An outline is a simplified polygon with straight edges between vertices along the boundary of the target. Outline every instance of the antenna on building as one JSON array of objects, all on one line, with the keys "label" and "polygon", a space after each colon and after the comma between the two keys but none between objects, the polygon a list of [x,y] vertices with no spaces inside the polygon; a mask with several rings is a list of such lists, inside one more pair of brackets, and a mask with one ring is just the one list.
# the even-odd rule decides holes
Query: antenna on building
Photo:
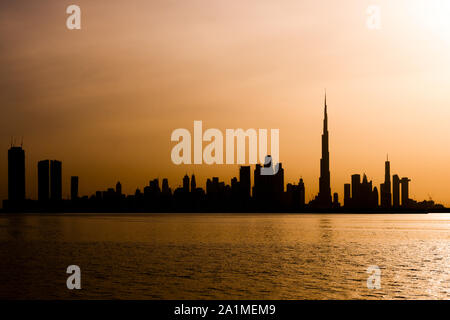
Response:
[{"label": "antenna on building", "polygon": [[21,138],[21,147],[23,147],[23,135]]}]

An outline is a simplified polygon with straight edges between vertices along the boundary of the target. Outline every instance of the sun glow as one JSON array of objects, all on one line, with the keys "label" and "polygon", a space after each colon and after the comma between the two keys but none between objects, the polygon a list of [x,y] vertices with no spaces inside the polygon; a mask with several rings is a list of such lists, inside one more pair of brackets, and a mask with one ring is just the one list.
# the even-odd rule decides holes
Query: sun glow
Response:
[{"label": "sun glow", "polygon": [[421,28],[440,37],[440,38],[450,40],[450,1],[446,0],[407,0],[405,7],[410,13],[415,23]]}]

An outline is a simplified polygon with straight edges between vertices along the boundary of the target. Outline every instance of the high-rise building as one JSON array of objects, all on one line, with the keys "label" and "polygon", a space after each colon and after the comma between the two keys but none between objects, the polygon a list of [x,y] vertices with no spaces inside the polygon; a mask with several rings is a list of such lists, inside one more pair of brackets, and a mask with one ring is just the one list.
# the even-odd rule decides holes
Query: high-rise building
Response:
[{"label": "high-rise building", "polygon": [[333,207],[335,207],[335,208],[340,206],[339,201],[338,193],[336,191],[333,195]]},{"label": "high-rise building", "polygon": [[328,127],[327,106],[326,95],[325,93],[324,108],[323,133],[322,136],[322,157],[320,161],[320,168],[319,189],[319,193],[317,199],[318,205],[322,207],[331,207],[332,201],[331,195],[330,180],[329,155],[329,140]]},{"label": "high-rise building", "polygon": [[351,177],[351,186],[352,190],[351,201],[353,207],[360,207],[361,205],[360,196],[361,182],[361,178],[360,174],[353,174]]},{"label": "high-rise building", "polygon": [[347,183],[348,184],[344,184],[344,206],[347,207],[351,206],[351,185]]},{"label": "high-rise building", "polygon": [[183,178],[183,191],[185,192],[189,192],[189,176],[186,174]]},{"label": "high-rise building", "polygon": [[38,200],[41,202],[45,202],[49,200],[50,182],[50,161],[48,160],[43,160],[38,162]]},{"label": "high-rise building", "polygon": [[20,202],[25,200],[25,153],[22,147],[12,146],[8,151],[8,200],[11,202]]},{"label": "high-rise building", "polygon": [[372,198],[373,204],[372,202],[372,207],[377,208],[378,208],[379,204],[379,199],[377,186],[376,188],[375,186],[372,192]]},{"label": "high-rise building", "polygon": [[195,176],[196,175],[192,174],[191,181],[191,192],[195,192],[197,187],[196,186],[196,181]]},{"label": "high-rise building", "polygon": [[[78,188],[79,180],[78,176],[72,176],[71,179],[71,200],[74,201],[78,199]],[[118,184],[120,184],[119,182]]]},{"label": "high-rise building", "polygon": [[393,206],[394,208],[398,208],[400,205],[400,180],[398,175],[394,175],[393,178],[392,192],[393,200]]},{"label": "high-rise building", "polygon": [[300,207],[302,207],[302,209],[305,205],[305,187],[303,179],[301,178],[298,185],[299,193],[300,203]]},{"label": "high-rise building", "polygon": [[50,199],[54,201],[58,201],[62,199],[62,162],[57,160],[51,160],[50,163]]},{"label": "high-rise building", "polygon": [[[116,188],[115,193],[120,197],[122,194],[122,186],[119,180],[116,184]],[[78,183],[78,178],[77,181]]]},{"label": "high-rise building", "polygon": [[246,198],[250,198],[251,181],[250,172],[250,166],[241,166],[239,170],[239,186],[242,197]]},{"label": "high-rise building", "polygon": [[392,204],[391,203],[391,190],[390,169],[390,163],[388,159],[387,159],[385,163],[385,180],[383,184],[382,183],[380,187],[381,195],[381,207],[384,208],[390,208]]},{"label": "high-rise building", "polygon": [[162,193],[166,194],[170,194],[171,192],[171,190],[168,183],[168,179],[166,178],[164,178],[162,182]]},{"label": "high-rise building", "polygon": [[400,180],[401,188],[401,206],[404,207],[408,207],[409,205],[409,182],[412,180],[408,179],[410,178],[404,177]]}]

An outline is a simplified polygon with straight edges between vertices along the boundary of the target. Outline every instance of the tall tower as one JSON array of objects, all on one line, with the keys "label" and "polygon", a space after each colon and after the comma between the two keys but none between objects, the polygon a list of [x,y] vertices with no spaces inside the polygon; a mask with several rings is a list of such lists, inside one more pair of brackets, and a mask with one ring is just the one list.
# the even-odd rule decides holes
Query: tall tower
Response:
[{"label": "tall tower", "polygon": [[330,181],[329,158],[329,142],[328,125],[327,108],[326,93],[325,91],[324,110],[323,130],[322,139],[322,157],[320,161],[320,169],[319,188],[319,192],[318,199],[321,206],[331,207],[332,201],[331,194]]},{"label": "tall tower", "polygon": [[25,153],[21,146],[12,146],[8,151],[8,200],[11,202],[20,202],[25,200]]},{"label": "tall tower", "polygon": [[242,197],[246,199],[250,198],[251,183],[250,170],[250,166],[241,166],[239,170],[239,174],[240,192]]},{"label": "tall tower", "polygon": [[57,160],[51,160],[50,163],[50,200],[56,201],[60,201],[62,198],[62,162]]},{"label": "tall tower", "polygon": [[49,200],[50,180],[49,181],[50,173],[50,161],[48,160],[43,160],[38,162],[38,200],[42,202],[45,202]]},{"label": "tall tower", "polygon": [[197,188],[196,187],[196,181],[195,176],[196,175],[192,174],[191,181],[191,192],[195,192]]},{"label": "tall tower", "polygon": [[186,174],[183,178],[183,191],[185,192],[189,192],[189,184],[190,180],[188,175]]},{"label": "tall tower", "polygon": [[381,184],[381,206],[384,208],[390,208],[391,206],[391,188],[390,167],[390,163],[388,159],[388,157],[385,163],[385,180],[383,184]]},{"label": "tall tower", "polygon": [[393,206],[394,208],[398,208],[400,205],[400,180],[398,175],[397,174],[393,176],[393,184],[392,188],[393,202]]},{"label": "tall tower", "polygon": [[[71,200],[74,201],[78,199],[78,195],[79,177],[77,176],[72,176],[71,179]],[[120,182],[118,182],[116,186],[116,191],[117,190],[119,189],[117,187],[120,186],[120,191],[121,189]],[[121,191],[120,192],[121,194]]]}]

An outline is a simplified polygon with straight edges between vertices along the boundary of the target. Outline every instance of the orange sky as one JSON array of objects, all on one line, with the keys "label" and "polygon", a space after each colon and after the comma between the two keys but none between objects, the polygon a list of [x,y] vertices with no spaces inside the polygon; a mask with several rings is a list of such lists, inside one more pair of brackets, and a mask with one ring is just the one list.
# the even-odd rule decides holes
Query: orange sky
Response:
[{"label": "orange sky", "polygon": [[[172,187],[180,186],[182,174],[196,173],[198,183],[203,187],[206,177],[216,175],[227,182],[238,173],[238,165],[208,166],[176,166],[171,162],[170,151],[175,144],[170,141],[171,132],[177,128],[188,128],[192,133],[194,120],[202,120],[204,128],[255,128],[280,129],[280,157],[284,167],[286,184],[304,177],[308,200],[318,191],[319,164],[323,109],[323,89],[327,88],[328,96],[332,192],[338,191],[342,200],[344,185],[353,173],[366,173],[378,187],[384,178],[384,161],[388,152],[393,172],[411,179],[410,196],[418,200],[431,198],[449,206],[450,114],[450,2],[441,0],[350,0],[272,1],[265,0],[215,1],[207,0],[113,1],[109,0],[35,1],[8,0],[0,2],[0,143],[4,157],[0,157],[0,200],[7,197],[7,150],[11,136],[24,136],[27,159],[27,196],[35,199],[37,186],[37,161],[49,158],[63,160],[63,195],[69,196],[69,176],[80,175],[80,193],[84,195],[113,186],[120,179],[127,193],[144,186],[154,177],[168,177]],[[74,32],[66,29],[66,6],[76,3],[82,9],[82,29]],[[371,3],[381,7],[381,30],[368,30],[366,10]]]}]

